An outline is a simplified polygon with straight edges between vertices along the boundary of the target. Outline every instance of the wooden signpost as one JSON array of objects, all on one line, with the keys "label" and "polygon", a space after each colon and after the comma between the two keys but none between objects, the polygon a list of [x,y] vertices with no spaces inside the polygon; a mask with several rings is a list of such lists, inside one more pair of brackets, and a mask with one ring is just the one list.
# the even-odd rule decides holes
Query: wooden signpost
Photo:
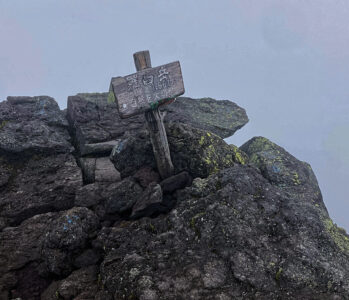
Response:
[{"label": "wooden signpost", "polygon": [[175,98],[184,93],[184,86],[179,61],[156,67],[151,69],[150,51],[140,51],[133,55],[136,68],[138,72],[124,77],[118,77],[112,78],[110,87],[113,92],[118,105],[119,113],[122,118],[127,118],[141,113],[145,113],[145,117],[148,127],[155,157],[160,175],[164,179],[173,175],[174,170],[170,155],[169,147],[161,113],[158,107],[173,102]]}]

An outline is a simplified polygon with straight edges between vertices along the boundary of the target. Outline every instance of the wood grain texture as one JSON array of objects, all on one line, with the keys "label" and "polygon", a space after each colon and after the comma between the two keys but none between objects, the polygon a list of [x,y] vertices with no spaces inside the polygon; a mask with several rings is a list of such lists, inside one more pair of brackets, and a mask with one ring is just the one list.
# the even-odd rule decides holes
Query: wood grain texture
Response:
[{"label": "wood grain texture", "polygon": [[143,51],[140,51],[133,54],[136,70],[139,71],[143,70],[147,68],[150,68],[151,64],[150,52],[147,50]]},{"label": "wood grain texture", "polygon": [[178,61],[167,64],[154,68],[146,67],[150,62],[150,57],[148,60],[142,51],[139,56],[135,56],[135,65],[141,71],[124,77],[118,77],[112,78],[111,86],[118,104],[119,113],[122,118],[126,118],[149,110],[153,108],[164,104],[184,93],[184,86],[180,64]]},{"label": "wood grain texture", "polygon": [[[171,158],[170,153],[167,137],[166,131],[163,122],[163,118],[159,108],[152,110],[145,110],[145,117],[147,124],[154,154],[156,160],[159,173],[162,179],[168,178],[174,174],[174,169]],[[155,70],[151,68],[151,63],[149,51],[142,51],[134,54],[134,60],[137,71],[146,70]],[[184,93],[184,86],[183,91]]]}]

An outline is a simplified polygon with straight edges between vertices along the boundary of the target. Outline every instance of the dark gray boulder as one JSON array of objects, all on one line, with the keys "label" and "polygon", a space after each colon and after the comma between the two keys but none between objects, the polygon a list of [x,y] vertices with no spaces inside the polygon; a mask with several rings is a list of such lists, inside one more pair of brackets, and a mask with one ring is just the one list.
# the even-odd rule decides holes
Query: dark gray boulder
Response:
[{"label": "dark gray boulder", "polygon": [[56,281],[52,283],[42,295],[41,300],[65,299],[90,300],[94,300],[97,293],[100,288],[98,285],[98,266],[89,266],[91,267],[82,268],[73,272],[66,278],[60,281]]},{"label": "dark gray boulder", "polygon": [[[59,216],[57,213],[48,213],[35,216],[25,221],[19,227],[7,227],[0,232],[0,295],[8,295],[10,291],[13,291],[13,296],[23,297],[23,299],[29,299],[34,296],[39,297],[42,291],[50,284],[50,280],[41,276],[40,264],[41,262],[41,248],[44,240],[48,225]],[[9,299],[5,296],[0,299]],[[34,286],[36,289],[32,290]]]},{"label": "dark gray boulder", "polygon": [[[282,185],[263,176],[261,171],[253,166],[236,164],[231,168],[227,168],[205,179],[196,178],[192,186],[178,193],[177,206],[167,215],[162,215],[154,219],[143,219],[104,230],[99,234],[100,244],[105,245],[106,256],[101,266],[102,281],[106,289],[114,295],[115,299],[125,299],[129,297],[151,299],[347,299],[349,295],[349,237],[332,223],[324,206],[318,187],[312,181],[296,184],[291,180]],[[297,172],[304,164],[293,157],[288,172]],[[123,274],[121,281],[119,271]]]},{"label": "dark gray boulder", "polygon": [[[116,102],[108,100],[108,93],[85,93],[68,97],[68,103],[67,116],[75,139],[75,143],[81,155],[100,155],[110,152],[116,139],[120,137],[127,131],[134,132],[139,130],[145,128],[145,120],[143,115],[140,115],[125,119],[121,119],[118,113]],[[164,106],[160,109],[166,113],[165,122],[178,122],[188,124],[193,127],[212,132],[223,138],[233,135],[236,131],[242,127],[248,122],[248,118],[244,109],[232,102],[227,100],[215,100],[211,98],[194,99],[185,97],[179,97],[175,102],[170,105]]]},{"label": "dark gray boulder", "polygon": [[68,124],[63,113],[53,98],[46,96],[39,96],[35,97],[8,97],[7,100],[0,103],[0,151],[8,153],[43,153],[47,154],[66,153],[72,151],[72,147],[70,143],[70,137],[67,130]]},{"label": "dark gray boulder", "polygon": [[223,169],[234,165],[234,163],[231,150],[229,146],[223,139],[216,135],[207,131],[199,129],[180,123],[168,123],[166,126],[172,161],[177,174],[182,171],[188,171],[193,178],[198,177],[206,177]]},{"label": "dark gray boulder", "polygon": [[146,188],[150,183],[155,182],[157,183],[160,182],[160,175],[152,168],[148,166],[147,166],[138,170],[133,176],[134,179],[144,188]]},{"label": "dark gray boulder", "polygon": [[301,186],[305,184],[312,185],[315,190],[320,194],[320,192],[316,178],[309,164],[305,162],[301,162],[281,147],[275,144],[263,137],[254,137],[239,148],[249,156],[249,163],[257,167],[262,172],[263,176],[269,180],[273,184],[283,187]]},{"label": "dark gray boulder", "polygon": [[[171,157],[176,173],[183,171],[187,171],[194,177],[205,177],[218,171],[234,164],[233,156],[233,152],[229,145],[219,137],[212,133],[195,128],[189,126],[181,123],[167,123],[166,128]],[[111,155],[111,159],[115,166],[119,171],[122,177],[129,176],[135,173],[135,171],[145,166],[156,169],[156,165],[151,143],[148,135],[145,130],[136,134],[127,136],[123,139],[120,139],[118,144],[114,148]]]},{"label": "dark gray boulder", "polygon": [[142,130],[132,135],[127,133],[123,138],[119,138],[118,142],[111,152],[110,158],[114,165],[117,170],[119,171],[122,178],[135,174],[140,168],[146,167],[152,169],[156,169],[156,164],[152,146],[148,132],[146,130]]},{"label": "dark gray boulder", "polygon": [[182,189],[186,187],[191,185],[192,181],[192,179],[188,172],[184,171],[180,173],[165,179],[164,180],[160,182],[160,185],[164,194],[171,194],[173,193],[177,190]]},{"label": "dark gray boulder", "polygon": [[205,98],[195,99],[187,97],[179,97],[172,104],[164,106],[160,109],[167,113],[164,122],[177,122],[187,124],[193,127],[214,133],[222,138],[226,138],[233,135],[238,130],[244,126],[249,120],[245,110],[232,101],[226,100],[217,100],[210,98]]},{"label": "dark gray boulder", "polygon": [[112,221],[119,220],[121,216],[125,216],[129,215],[134,204],[142,197],[143,191],[142,187],[132,178],[128,177],[117,183],[96,183],[85,185],[78,189],[75,198],[75,206],[86,207],[94,211],[100,220],[107,220]]},{"label": "dark gray boulder", "polygon": [[68,209],[73,206],[75,191],[82,183],[81,172],[71,153],[73,148],[70,142],[70,136],[68,132],[68,123],[63,112],[59,109],[58,105],[53,98],[46,96],[36,97],[8,97],[6,101],[0,103],[0,190],[1,194],[0,201],[0,227],[17,225],[24,220],[38,214]]},{"label": "dark gray boulder", "polygon": [[143,191],[141,187],[130,178],[126,178],[120,182],[106,200],[105,206],[105,210],[106,214],[124,213],[132,208],[134,204],[138,201],[141,196]]},{"label": "dark gray boulder", "polygon": [[90,94],[86,93],[68,97],[67,110],[67,117],[75,140],[75,144],[82,155],[101,152],[109,154],[113,146],[105,142],[111,141],[123,135],[125,131],[138,129],[143,127],[144,123],[144,116],[137,116],[126,119],[121,119],[118,113],[117,107],[115,102],[108,102],[108,93],[98,93]]},{"label": "dark gray boulder", "polygon": [[88,242],[96,236],[99,225],[99,221],[96,215],[89,209],[82,207],[77,207],[61,213],[60,214],[59,218],[50,223],[45,234],[41,255],[44,262],[45,270],[48,274],[53,274],[57,276],[68,275],[73,269],[74,263],[74,259],[82,253],[88,246]]},{"label": "dark gray boulder", "polygon": [[131,218],[135,219],[137,218],[154,215],[156,213],[164,211],[162,207],[163,195],[162,190],[160,185],[154,182],[148,185],[148,186],[141,196],[133,206],[132,211]]},{"label": "dark gray boulder", "polygon": [[7,219],[7,224],[16,225],[26,219],[38,214],[54,211],[66,210],[74,206],[75,190],[82,185],[81,172],[71,154],[60,154],[56,156],[34,156],[28,159],[24,159],[20,160],[15,157],[11,158],[7,161],[7,165],[11,167],[11,179],[1,192],[0,205],[0,217]]}]

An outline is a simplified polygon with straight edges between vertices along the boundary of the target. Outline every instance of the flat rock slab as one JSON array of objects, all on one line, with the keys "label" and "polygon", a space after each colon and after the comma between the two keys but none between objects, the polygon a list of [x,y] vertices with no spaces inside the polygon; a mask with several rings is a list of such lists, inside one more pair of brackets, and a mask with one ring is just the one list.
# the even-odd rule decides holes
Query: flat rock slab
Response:
[{"label": "flat rock slab", "polygon": [[249,120],[245,110],[232,101],[226,100],[217,100],[210,98],[195,99],[186,97],[179,97],[172,104],[162,107],[161,110],[168,112],[164,120],[166,122],[173,121],[188,124],[193,127],[209,131],[223,138],[226,138],[233,135],[238,130],[244,126]]},{"label": "flat rock slab", "polygon": [[117,182],[121,180],[120,174],[115,168],[109,157],[100,157],[96,158],[92,157],[83,157],[79,159],[79,164],[81,168],[84,182],[86,184],[97,182]]},{"label": "flat rock slab", "polygon": [[[127,131],[133,132],[145,127],[145,120],[143,114],[126,119],[121,119],[118,112],[117,105],[114,98],[108,97],[109,93],[98,93],[90,94],[86,93],[68,97],[68,103],[67,116],[75,138],[75,143],[79,150],[81,155],[96,154],[100,152],[110,152],[113,146],[112,143],[105,143],[116,139],[120,137]],[[223,138],[229,137],[248,122],[248,118],[244,109],[232,102],[227,100],[215,100],[211,98],[195,99],[183,97],[179,97],[176,101],[169,105],[164,106],[160,109],[167,112],[165,122],[171,121],[185,123],[197,128],[206,130],[214,133]]]},{"label": "flat rock slab", "polygon": [[9,153],[42,153],[47,154],[71,152],[73,148],[70,142],[70,137],[67,130],[68,124],[63,112],[60,110],[58,105],[53,98],[46,96],[38,96],[36,97],[8,97],[7,100],[0,103],[0,150]]}]

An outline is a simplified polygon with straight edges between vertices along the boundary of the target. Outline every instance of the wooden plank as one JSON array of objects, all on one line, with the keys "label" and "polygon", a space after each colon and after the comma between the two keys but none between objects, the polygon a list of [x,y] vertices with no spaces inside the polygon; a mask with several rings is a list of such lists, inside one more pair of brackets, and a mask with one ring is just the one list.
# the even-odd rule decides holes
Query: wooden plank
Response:
[{"label": "wooden plank", "polygon": [[184,86],[180,64],[178,61],[153,68],[141,69],[143,67],[150,64],[150,57],[147,59],[142,51],[134,54],[135,62],[137,68],[140,68],[139,72],[123,77],[112,78],[111,82],[111,86],[118,104],[119,113],[122,118],[126,118],[147,111],[156,107],[167,103],[172,99],[184,93]]},{"label": "wooden plank", "polygon": [[[162,179],[168,178],[173,175],[174,169],[171,158],[170,153],[166,132],[163,122],[163,118],[160,111],[158,107],[152,110],[147,110],[145,113],[145,117],[147,124],[152,145],[154,154],[156,161],[159,173]],[[149,51],[142,51],[134,54],[134,58],[135,64],[137,71],[148,70],[151,68],[151,64]],[[183,90],[184,93],[184,87]]]}]

